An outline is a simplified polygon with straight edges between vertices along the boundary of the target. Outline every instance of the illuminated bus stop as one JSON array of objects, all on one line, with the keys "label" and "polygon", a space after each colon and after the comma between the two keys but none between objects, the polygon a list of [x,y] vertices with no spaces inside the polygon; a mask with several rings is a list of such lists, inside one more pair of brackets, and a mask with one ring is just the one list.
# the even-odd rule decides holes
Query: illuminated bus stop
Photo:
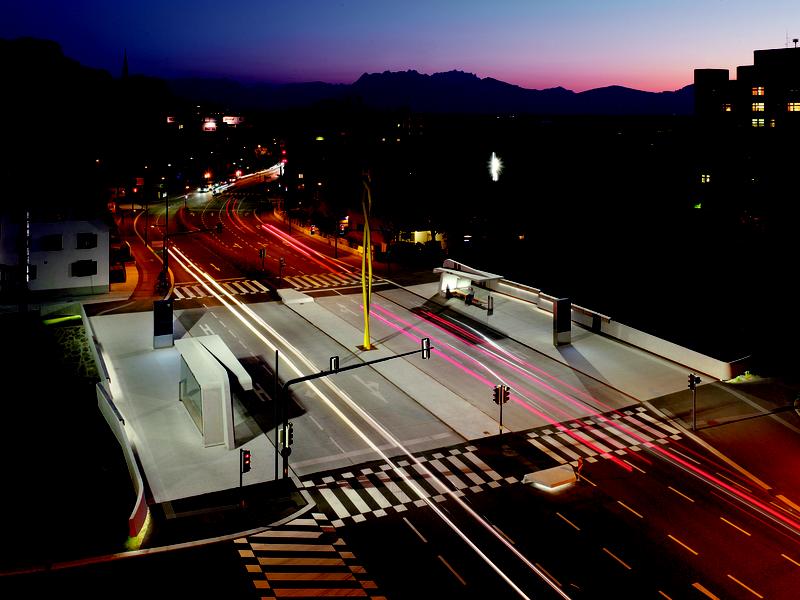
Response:
[{"label": "illuminated bus stop", "polygon": [[253,389],[252,379],[232,352],[218,335],[197,336],[175,340],[175,346],[181,357],[180,367],[179,398],[202,435],[204,447],[223,445],[230,450],[235,449],[234,424],[231,388],[229,377],[234,376],[243,390],[248,391]]}]

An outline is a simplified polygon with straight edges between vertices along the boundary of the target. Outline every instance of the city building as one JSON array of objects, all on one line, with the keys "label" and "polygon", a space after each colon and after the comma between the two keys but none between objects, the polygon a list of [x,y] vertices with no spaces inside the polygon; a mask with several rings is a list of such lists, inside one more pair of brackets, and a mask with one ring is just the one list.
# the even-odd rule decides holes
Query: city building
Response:
[{"label": "city building", "polygon": [[25,225],[4,215],[0,215],[0,291],[4,296],[16,294],[23,282],[19,271],[27,266],[27,289],[32,298],[47,298],[62,295],[83,295],[107,293],[110,288],[110,228],[104,221],[96,220],[41,221],[29,219]]},{"label": "city building", "polygon": [[800,126],[800,47],[778,49],[755,50],[753,64],[736,67],[736,80],[730,80],[728,69],[694,69],[695,115],[703,122],[711,125],[741,127],[760,129],[765,128],[792,129]]}]

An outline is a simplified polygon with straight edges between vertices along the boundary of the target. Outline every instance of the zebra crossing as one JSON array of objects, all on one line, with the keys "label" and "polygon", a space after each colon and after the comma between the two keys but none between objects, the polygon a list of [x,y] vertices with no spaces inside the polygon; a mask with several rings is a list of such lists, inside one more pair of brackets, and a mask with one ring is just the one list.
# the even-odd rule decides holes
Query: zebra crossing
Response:
[{"label": "zebra crossing", "polygon": [[336,596],[359,597],[368,597],[374,600],[385,600],[376,584],[346,545],[324,513],[315,512],[308,518],[297,518],[286,524],[235,541],[240,556],[256,590],[261,598],[303,597],[307,598]]},{"label": "zebra crossing", "polygon": [[[284,281],[291,285],[295,290],[304,290],[324,288],[356,286],[361,286],[361,278],[359,274],[336,273],[318,273],[314,274],[289,276],[283,277]],[[380,280],[375,277],[372,284],[380,282]]]},{"label": "zebra crossing", "polygon": [[451,492],[459,496],[495,488],[519,481],[515,476],[504,477],[489,466],[477,454],[475,445],[440,450],[428,455],[416,456],[414,461],[407,459],[393,459],[394,467],[386,463],[338,471],[332,474],[314,475],[301,479],[303,486],[321,510],[328,510],[334,528],[405,511],[411,508],[426,506],[426,501],[443,502]]},{"label": "zebra crossing", "polygon": [[[255,293],[264,293],[269,292],[268,288],[256,280],[243,280],[220,282],[217,283],[232,295],[241,295]],[[204,286],[198,283],[194,285],[190,284],[179,284],[174,287],[172,293],[174,298],[179,300],[208,297],[212,296]]]},{"label": "zebra crossing", "polygon": [[639,452],[644,447],[652,447],[656,444],[665,445],[672,441],[681,439],[680,431],[654,416],[643,405],[630,408],[542,427],[526,432],[527,442],[560,464],[566,464],[582,458],[588,462],[597,462],[599,458],[609,458],[613,455],[623,455],[630,451]]},{"label": "zebra crossing", "polygon": [[[501,475],[481,459],[475,445],[465,445],[415,456],[415,461],[407,458],[392,459],[392,465],[380,462],[303,477],[301,483],[318,507],[328,514],[334,528],[406,511],[412,508],[425,506],[427,501],[442,502],[452,493],[461,496],[516,483],[521,480],[513,475]],[[663,444],[682,439],[680,431],[652,414],[643,406],[633,406],[625,409],[540,427],[520,434],[525,441],[558,464],[568,464],[582,458],[589,463]]]}]

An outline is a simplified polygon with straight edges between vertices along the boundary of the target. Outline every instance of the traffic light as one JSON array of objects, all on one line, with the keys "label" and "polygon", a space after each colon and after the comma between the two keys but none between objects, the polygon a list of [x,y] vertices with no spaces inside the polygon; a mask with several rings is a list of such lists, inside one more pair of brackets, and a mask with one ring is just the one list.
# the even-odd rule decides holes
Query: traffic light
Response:
[{"label": "traffic light", "polygon": [[251,471],[251,452],[245,448],[240,451],[241,459],[241,472],[244,473]]},{"label": "traffic light", "polygon": [[508,402],[510,389],[507,385],[502,385],[501,388],[501,399],[503,403],[504,403]]},{"label": "traffic light", "polygon": [[430,359],[430,352],[431,348],[430,343],[430,339],[426,337],[421,339],[421,353],[423,359]]},{"label": "traffic light", "polygon": [[689,374],[688,377],[688,387],[691,391],[696,389],[696,385],[701,381],[700,377],[693,374]]},{"label": "traffic light", "polygon": [[288,444],[286,445],[291,446],[293,443],[293,425],[290,421],[288,424]]},{"label": "traffic light", "polygon": [[493,400],[496,404],[500,404],[501,402],[502,391],[501,390],[502,386],[500,385],[496,385],[493,389]]}]

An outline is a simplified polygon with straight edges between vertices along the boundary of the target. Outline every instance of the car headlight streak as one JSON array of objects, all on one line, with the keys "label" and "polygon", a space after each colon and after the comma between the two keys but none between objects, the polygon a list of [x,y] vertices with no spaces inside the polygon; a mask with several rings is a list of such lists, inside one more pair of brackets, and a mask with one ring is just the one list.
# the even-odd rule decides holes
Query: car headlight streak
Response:
[{"label": "car headlight streak", "polygon": [[[455,491],[450,489],[397,439],[368,413],[354,402],[348,395],[326,377],[322,382],[382,436],[389,443],[403,452],[431,482],[435,482],[442,494],[446,494],[508,549],[558,594],[563,598],[570,599],[550,577],[532,563],[523,555],[489,523],[464,502]],[[529,597],[440,509],[408,475],[403,468],[395,465],[383,451],[312,382],[304,382],[353,432],[390,466],[393,470],[409,487],[422,500],[493,570],[522,598]],[[235,298],[209,275],[193,264],[189,258],[174,246],[169,252],[184,269],[195,277],[200,284],[273,351],[277,348],[241,314],[239,309],[284,345],[311,371],[318,371],[298,350],[250,309]],[[284,356],[283,362],[299,376],[304,375],[293,361]]]}]

